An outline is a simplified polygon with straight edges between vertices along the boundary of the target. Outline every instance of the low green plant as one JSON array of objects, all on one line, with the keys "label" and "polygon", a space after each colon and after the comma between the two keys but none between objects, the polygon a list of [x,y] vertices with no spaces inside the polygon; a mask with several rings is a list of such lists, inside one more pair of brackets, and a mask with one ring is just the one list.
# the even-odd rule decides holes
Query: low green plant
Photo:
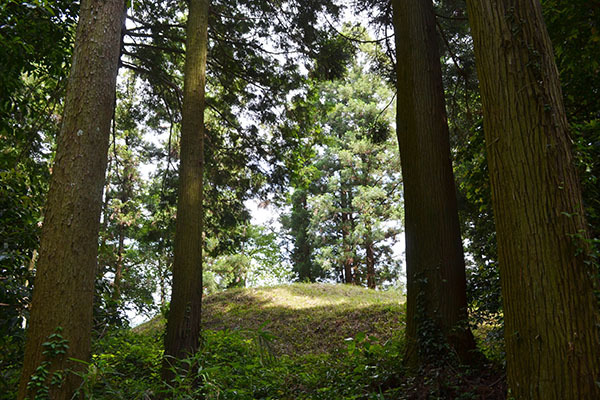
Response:
[{"label": "low green plant", "polygon": [[395,392],[403,373],[400,360],[403,349],[402,340],[395,338],[381,343],[375,337],[360,333],[347,340],[345,347],[333,353],[304,354],[291,357],[287,355],[277,355],[273,349],[273,343],[279,339],[263,325],[255,329],[233,330],[204,330],[200,349],[195,355],[173,364],[174,380],[168,383],[161,381],[160,375],[162,352],[160,335],[149,336],[136,334],[129,331],[117,331],[95,343],[95,354],[81,376],[82,382],[77,394],[87,399],[148,399],[160,394],[167,398],[180,399],[233,400],[274,399],[386,399],[397,398]]},{"label": "low green plant", "polygon": [[43,349],[42,353],[45,359],[36,369],[32,375],[27,385],[28,393],[34,393],[34,400],[42,400],[49,399],[50,391],[52,387],[60,387],[64,381],[65,377],[69,372],[68,370],[57,370],[51,371],[52,363],[56,359],[65,355],[68,349],[68,340],[62,336],[62,327],[57,327],[54,333],[48,336],[47,341],[42,344]]},{"label": "low green plant", "polygon": [[90,362],[75,360],[86,365],[85,372],[78,374],[82,381],[76,394],[86,399],[149,399],[164,388],[160,378],[160,373],[163,354],[162,345],[162,337],[159,333],[151,334],[138,334],[126,329],[113,331],[94,343],[94,353]]}]

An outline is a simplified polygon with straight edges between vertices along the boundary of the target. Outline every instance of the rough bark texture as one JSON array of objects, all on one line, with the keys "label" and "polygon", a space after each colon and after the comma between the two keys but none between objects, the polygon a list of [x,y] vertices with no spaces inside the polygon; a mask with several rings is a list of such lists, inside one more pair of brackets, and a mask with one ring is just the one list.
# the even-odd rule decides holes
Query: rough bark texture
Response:
[{"label": "rough bark texture", "polygon": [[467,315],[465,267],[458,219],[456,195],[450,155],[449,136],[445,108],[438,47],[432,3],[428,0],[393,0],[393,5],[397,58],[397,131],[400,151],[404,188],[407,275],[407,325],[406,329],[407,347],[406,361],[409,366],[415,366],[424,360],[432,341],[440,340],[450,345],[463,361],[468,361],[475,346],[472,334],[466,326]]},{"label": "rough bark texture", "polygon": [[[81,370],[83,364],[68,361],[69,357],[84,360],[89,358],[93,306],[94,280],[96,271],[99,223],[102,205],[102,192],[107,161],[110,126],[113,110],[122,25],[124,16],[124,4],[122,0],[84,0],[82,2],[60,136],[47,201],[28,330],[24,364],[17,398],[35,397],[33,393],[27,394],[27,385],[33,372],[43,361],[51,361],[50,371],[69,369]],[[62,328],[62,336],[69,341],[67,354],[49,359],[44,354],[42,344],[58,327]],[[52,387],[50,398],[55,399],[70,399],[79,382],[75,375],[69,374],[61,388]]]},{"label": "rough bark texture", "polygon": [[484,112],[484,123],[497,236],[504,309],[508,383],[513,397],[519,399],[599,399],[600,393],[596,381],[600,380],[600,348],[597,328],[599,321],[594,297],[592,280],[584,263],[586,228],[578,181],[572,164],[571,145],[552,48],[542,17],[540,4],[538,0],[496,1],[488,2],[468,1],[469,19],[471,23]]},{"label": "rough bark texture", "polygon": [[184,69],[184,92],[181,134],[181,155],[173,270],[173,286],[165,340],[165,360],[163,374],[165,379],[173,378],[168,366],[176,359],[180,359],[195,352],[198,346],[201,326],[203,202],[204,144],[205,79],[207,52],[207,37],[209,4],[209,0],[190,0],[187,26],[186,57]]}]

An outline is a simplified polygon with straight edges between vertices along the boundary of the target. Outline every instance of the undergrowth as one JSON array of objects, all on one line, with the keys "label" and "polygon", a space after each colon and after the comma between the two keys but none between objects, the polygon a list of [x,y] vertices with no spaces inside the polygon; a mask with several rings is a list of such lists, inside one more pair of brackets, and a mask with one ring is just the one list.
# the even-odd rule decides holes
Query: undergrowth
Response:
[{"label": "undergrowth", "polygon": [[80,391],[86,398],[103,399],[142,399],[151,398],[162,392],[167,398],[186,399],[198,398],[202,392],[206,400],[215,399],[368,399],[401,398],[398,392],[403,374],[400,361],[403,348],[402,341],[398,338],[381,343],[374,337],[368,337],[362,333],[347,339],[345,347],[333,353],[309,354],[292,357],[287,355],[277,356],[269,349],[269,343],[275,339],[272,334],[259,328],[255,330],[204,330],[202,348],[195,356],[183,361],[176,370],[176,380],[170,384],[162,382],[159,375],[162,352],[160,335],[148,336],[125,331],[106,337],[96,344],[96,354],[89,365]]},{"label": "undergrowth", "polygon": [[201,350],[192,357],[182,361],[176,369],[176,380],[169,384],[162,382],[159,375],[162,352],[160,335],[148,336],[126,331],[117,333],[98,342],[95,355],[82,384],[81,394],[90,399],[150,399],[159,394],[172,399],[196,399],[202,396],[208,400],[293,399],[337,400],[352,399],[497,399],[505,397],[502,378],[495,370],[475,369],[448,366],[431,369],[425,368],[410,376],[402,367],[403,340],[398,336],[383,342],[374,337],[359,333],[347,339],[344,347],[331,353],[278,356],[272,353],[269,343],[276,339],[271,333],[260,328],[253,330],[204,330]]},{"label": "undergrowth", "polygon": [[80,398],[101,400],[116,399],[200,399],[213,400],[292,399],[338,400],[355,399],[498,399],[506,397],[504,381],[500,368],[484,365],[473,368],[447,364],[425,367],[409,373],[401,366],[404,353],[403,329],[404,308],[397,294],[387,294],[358,288],[323,285],[294,285],[283,288],[240,290],[209,297],[205,302],[202,339],[199,351],[194,356],[175,364],[175,379],[168,383],[161,381],[164,325],[160,318],[138,328],[115,330],[94,342],[93,355],[83,375],[79,392]]}]

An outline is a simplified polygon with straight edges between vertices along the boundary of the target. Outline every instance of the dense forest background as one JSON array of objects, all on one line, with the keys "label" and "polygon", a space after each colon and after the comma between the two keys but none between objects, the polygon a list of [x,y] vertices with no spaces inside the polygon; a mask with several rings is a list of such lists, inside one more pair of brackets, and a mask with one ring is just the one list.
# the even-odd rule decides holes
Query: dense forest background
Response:
[{"label": "dense forest background", "polygon": [[[500,1],[517,47],[528,51],[523,67],[541,89],[534,96],[542,105],[523,106],[527,85],[517,86],[504,106],[512,123],[490,123],[502,118],[488,95],[497,81],[509,94],[512,81],[486,64],[482,47],[489,28],[473,19],[486,13],[461,0],[344,2],[340,1],[148,1],[109,1],[116,11],[96,33],[76,34],[85,15],[103,15],[96,1],[46,0],[24,1],[3,0],[0,6],[0,312],[0,398],[69,398],[75,391],[88,398],[349,398],[484,398],[480,388],[490,386],[489,398],[512,395],[516,398],[596,398],[599,367],[597,358],[578,370],[565,361],[561,368],[575,370],[571,381],[551,386],[560,370],[539,361],[535,389],[516,389],[518,381],[528,388],[527,363],[517,364],[518,355],[534,351],[528,345],[512,345],[512,336],[547,337],[536,329],[562,317],[578,333],[597,323],[600,210],[600,6],[596,1],[541,1],[542,20],[527,16],[530,1]],[[198,281],[201,295],[296,282],[344,283],[389,292],[394,312],[404,316],[391,327],[381,318],[381,328],[399,334],[380,336],[359,323],[326,378],[329,359],[320,359],[319,376],[309,377],[311,359],[278,357],[270,347],[279,333],[261,320],[241,331],[217,325],[210,300],[202,318],[209,321],[199,350],[197,336],[171,332],[179,307],[171,296],[175,282]],[[576,243],[564,252],[576,264],[550,263],[540,253],[528,259],[512,257],[521,227],[499,218],[517,209],[516,219],[531,227],[530,242],[542,241],[527,205],[503,199],[501,174],[523,177],[526,196],[551,204],[554,194],[535,179],[555,173],[531,152],[520,159],[493,149],[492,131],[512,130],[521,114],[533,115],[560,114],[529,126],[564,126],[565,162],[577,172],[573,198],[585,211],[585,220],[562,236]],[[57,272],[40,304],[53,297],[67,308],[43,313],[61,315],[67,309],[86,311],[85,302],[61,287],[60,270],[76,263],[75,255],[60,263],[42,260],[45,253],[76,253],[89,242],[91,327],[92,362],[88,363],[89,346],[76,355],[78,340],[58,316],[40,331],[39,359],[29,366],[24,345],[36,318],[29,315],[40,267]],[[77,192],[102,193],[98,205],[52,214],[64,233],[73,221],[73,249],[39,244],[45,233],[52,175],[58,170],[82,171]],[[556,297],[589,298],[589,314],[549,308],[539,326],[526,328],[506,316],[506,304],[536,306],[537,297],[552,304],[553,283],[536,285],[536,265],[543,266],[541,276],[581,263],[584,273],[555,280],[567,290]],[[106,121],[105,139],[75,150],[70,168],[60,151],[88,135],[86,127],[68,132],[70,107],[79,97],[83,93],[107,106],[90,111],[89,124]],[[531,280],[532,301],[501,285],[501,278]],[[583,214],[561,203],[550,219],[583,220]],[[184,215],[187,181],[199,188],[200,202]],[[200,300],[181,302],[181,321],[196,313],[200,330]],[[558,353],[580,355],[598,347],[598,333],[585,336],[585,346]],[[75,231],[80,213],[97,225],[97,237]],[[551,43],[551,53],[543,40],[528,35],[528,26],[545,26]],[[160,327],[143,333],[130,329],[132,320],[154,320]],[[252,222],[257,209],[271,211],[275,223],[260,225]],[[545,62],[555,62],[561,86],[545,92],[553,84]],[[118,79],[88,84],[86,80],[110,69]],[[276,376],[302,376],[290,393]],[[109,50],[86,50],[84,40],[94,36]],[[439,255],[444,260],[439,270],[417,269]],[[406,230],[408,252],[403,266],[398,249]],[[186,179],[185,160],[203,166]],[[91,60],[76,80],[77,60]],[[62,204],[78,204],[64,187]],[[34,378],[18,385],[23,366]],[[104,176],[93,183],[84,165]],[[560,185],[569,186],[569,173],[558,172]],[[191,89],[195,83],[203,95],[195,103]],[[183,258],[199,276],[174,271],[185,271]],[[301,286],[302,296],[323,296]],[[370,298],[368,291],[355,291],[350,296]],[[164,352],[184,364],[161,360]],[[205,40],[190,41],[197,32],[205,32]],[[185,136],[187,132],[201,131],[201,139]],[[355,309],[342,307],[353,322]],[[419,132],[418,139],[412,142],[406,132]],[[517,172],[522,164],[533,178]],[[562,346],[545,339],[549,349]],[[242,300],[223,297],[228,305]]]}]

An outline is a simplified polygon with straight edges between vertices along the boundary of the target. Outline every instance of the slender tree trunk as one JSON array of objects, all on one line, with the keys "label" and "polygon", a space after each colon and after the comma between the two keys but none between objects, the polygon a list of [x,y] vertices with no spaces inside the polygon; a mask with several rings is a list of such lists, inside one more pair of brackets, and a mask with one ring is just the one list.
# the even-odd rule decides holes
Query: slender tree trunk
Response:
[{"label": "slender tree trunk", "polygon": [[[311,245],[308,238],[308,222],[309,224],[308,217],[306,223],[302,225],[303,233],[302,231],[303,239],[301,245],[301,252],[302,258],[301,262],[303,266],[303,270],[305,271],[304,276],[307,277],[310,282],[315,282],[317,277],[313,275],[313,266],[311,258],[311,251],[312,253]],[[302,205],[304,211],[308,210],[308,208],[306,192],[305,191],[302,200]]]},{"label": "slender tree trunk", "polygon": [[[98,238],[104,179],[106,169],[110,127],[113,110],[122,25],[125,16],[123,0],[82,0],[70,78],[66,95],[64,114],[46,207],[29,324],[23,369],[19,387],[18,399],[35,398],[35,393],[27,393],[27,385],[33,372],[45,361],[51,362],[50,371],[66,369],[82,370],[83,365],[68,359],[72,358],[86,360],[89,356],[93,306],[94,284],[97,262]],[[61,334],[68,342],[67,354],[51,357],[45,356],[43,344],[58,327],[62,328]],[[70,399],[79,382],[77,375],[69,374],[61,387],[51,387],[51,399]]]},{"label": "slender tree trunk", "polygon": [[166,283],[166,277],[169,267],[169,266],[166,262],[163,269],[163,267],[161,267],[160,259],[159,258],[158,265],[159,273],[160,295],[160,303],[161,309],[166,303],[166,299],[167,295],[166,290],[167,292]]},{"label": "slender tree trunk", "polygon": [[99,246],[100,250],[100,254],[98,255],[97,262],[100,266],[96,272],[99,276],[103,274],[103,266],[109,263],[106,257],[102,255],[102,249],[106,248],[106,244],[108,237],[107,227],[108,225],[108,217],[107,212],[110,201],[110,197],[109,192],[110,190],[111,160],[109,155],[107,170],[105,177],[105,185],[103,189],[101,215],[101,219],[99,231],[100,242]]},{"label": "slender tree trunk", "polygon": [[[366,234],[364,235],[364,239],[366,255],[366,263],[367,287],[371,289],[376,289],[375,272],[375,260],[373,236],[372,229],[373,223],[368,213],[363,216],[366,229]],[[372,166],[373,157],[366,157],[366,155],[362,153],[361,157],[363,168],[362,184],[366,187],[371,186]]]},{"label": "slender tree trunk", "polygon": [[[34,249],[32,253],[32,255],[29,262],[28,271],[30,271],[30,272],[34,270],[38,256],[38,251]],[[26,285],[27,287],[27,283],[26,281]]]},{"label": "slender tree trunk", "polygon": [[348,210],[349,205],[348,192],[344,189],[343,184],[340,190],[341,221],[342,245],[343,253],[342,260],[344,275],[344,283],[351,284],[355,283],[355,277],[353,273],[353,266],[354,264],[352,247],[349,240],[351,225],[351,216]]},{"label": "slender tree trunk", "polygon": [[[126,155],[122,159],[123,165],[123,169],[122,174],[119,180],[120,192],[119,201],[120,199],[120,207],[117,233],[118,237],[117,258],[115,268],[115,274],[113,284],[112,300],[114,309],[114,314],[117,315],[121,298],[121,284],[124,268],[125,244],[125,240],[129,232],[125,221],[131,211],[131,204],[128,202],[134,197],[134,176],[132,172],[133,167],[132,160]],[[125,146],[129,147],[131,141],[129,135],[125,134]],[[115,170],[118,178],[118,166]]]},{"label": "slender tree trunk", "polygon": [[344,273],[345,279],[345,283],[350,284],[354,284],[353,267],[353,262],[352,251],[351,247],[349,243],[349,226],[350,222],[348,213],[342,212],[342,222],[343,262]]},{"label": "slender tree trunk", "polygon": [[365,238],[366,255],[367,283],[368,288],[372,289],[376,289],[375,274],[375,261],[374,250],[373,246],[374,246],[370,231],[370,226],[369,231]]},{"label": "slender tree trunk", "polygon": [[184,71],[184,95],[182,116],[180,172],[173,268],[173,286],[165,340],[165,357],[163,377],[169,381],[172,377],[169,367],[174,359],[180,359],[197,351],[201,326],[202,276],[203,191],[204,155],[204,141],[205,79],[208,41],[207,37],[209,4],[209,0],[190,0],[187,26],[186,57]]},{"label": "slender tree trunk", "polygon": [[117,305],[120,299],[121,293],[120,287],[122,278],[124,257],[124,244],[125,234],[122,222],[119,227],[118,234],[119,238],[118,239],[117,258],[115,270],[115,276],[113,282],[113,286],[112,301],[113,299],[115,310],[114,308],[115,313],[118,312],[118,307]]},{"label": "slender tree trunk", "polygon": [[[352,272],[352,284],[358,284],[357,278],[358,274],[358,263],[355,257],[355,250],[354,245],[350,243],[350,248],[352,256],[349,261],[350,265],[350,269]],[[356,226],[356,221],[351,212],[348,215],[349,232],[355,232]],[[350,193],[348,204],[352,204],[352,196]]]},{"label": "slender tree trunk", "polygon": [[295,222],[292,223],[292,234],[294,237],[294,249],[292,255],[292,260],[300,281],[304,281],[308,279],[311,282],[315,282],[316,278],[311,258],[312,249],[312,245],[309,239],[308,227],[309,223],[307,196],[308,190],[297,188],[292,198],[292,218]]},{"label": "slender tree trunk", "polygon": [[473,337],[467,326],[467,313],[465,269],[458,218],[455,188],[450,155],[449,136],[445,110],[440,61],[432,2],[427,0],[393,0],[393,7],[397,54],[397,128],[403,176],[406,230],[407,282],[407,326],[406,330],[407,346],[406,363],[413,368],[429,356],[439,360],[439,355],[428,353],[431,347],[426,343],[438,339],[449,344],[464,362],[470,360],[475,345]]},{"label": "slender tree trunk", "polygon": [[484,112],[484,126],[496,227],[504,309],[507,377],[512,397],[519,399],[600,399],[600,345],[598,333],[599,320],[591,275],[585,263],[587,233],[578,180],[573,165],[571,144],[553,52],[538,0],[497,0],[489,2],[467,1],[468,5]]}]

